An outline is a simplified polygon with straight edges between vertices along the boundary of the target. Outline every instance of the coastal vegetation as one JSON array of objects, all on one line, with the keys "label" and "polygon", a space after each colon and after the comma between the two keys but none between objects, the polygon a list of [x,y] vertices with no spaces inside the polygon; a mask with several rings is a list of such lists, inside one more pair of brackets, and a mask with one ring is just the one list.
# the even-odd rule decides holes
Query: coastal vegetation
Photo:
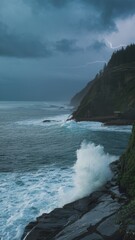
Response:
[{"label": "coastal vegetation", "polygon": [[[76,110],[73,113],[73,118],[77,121],[93,120],[98,121],[98,120],[109,124],[121,124],[121,123],[125,124],[132,123],[135,119],[135,44],[131,44],[131,45],[121,49],[113,53],[111,58],[107,65],[104,66],[103,70],[98,73],[95,77],[93,81],[89,83],[85,89],[84,89],[73,98],[71,103],[76,105],[76,101],[78,100],[78,96],[80,96],[80,103]],[[86,92],[85,96],[83,98],[82,94],[83,93]]]},{"label": "coastal vegetation", "polygon": [[118,179],[120,189],[122,192],[126,192],[128,199],[127,203],[121,208],[118,214],[118,219],[119,225],[120,223],[123,228],[123,229],[127,229],[127,237],[123,238],[126,239],[135,239],[135,124],[134,124],[132,132],[129,143],[127,149],[120,159],[120,167]]},{"label": "coastal vegetation", "polygon": [[120,160],[121,166],[120,173],[120,177],[119,182],[120,180],[120,185],[121,189],[123,189],[131,198],[135,198],[135,124],[134,124],[128,147],[125,153],[121,156]]}]

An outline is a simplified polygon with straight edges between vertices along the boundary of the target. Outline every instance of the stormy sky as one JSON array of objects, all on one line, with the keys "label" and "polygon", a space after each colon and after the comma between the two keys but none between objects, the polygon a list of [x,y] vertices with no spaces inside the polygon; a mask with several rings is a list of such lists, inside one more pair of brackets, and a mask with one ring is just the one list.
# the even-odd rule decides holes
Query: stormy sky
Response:
[{"label": "stormy sky", "polygon": [[93,78],[98,71],[103,67],[110,57],[113,51],[118,49],[122,46],[135,42],[135,33],[134,29],[135,23],[135,0],[42,0],[0,0],[0,100],[65,100],[70,99],[72,95],[85,86],[86,83]]}]

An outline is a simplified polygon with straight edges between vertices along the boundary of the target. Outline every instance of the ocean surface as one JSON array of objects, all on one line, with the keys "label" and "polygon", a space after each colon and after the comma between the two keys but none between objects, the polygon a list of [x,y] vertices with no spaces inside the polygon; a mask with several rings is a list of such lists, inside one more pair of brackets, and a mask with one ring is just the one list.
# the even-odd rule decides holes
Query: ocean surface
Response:
[{"label": "ocean surface", "polygon": [[96,189],[111,177],[111,172],[109,168],[109,163],[119,157],[125,149],[131,132],[131,126],[122,126],[106,127],[97,122],[83,122],[77,123],[73,121],[65,122],[72,111],[71,107],[67,103],[55,102],[0,102],[0,240],[19,240],[26,224],[35,219],[36,217],[44,212],[48,212],[57,207],[61,206],[66,203],[76,199],[87,195]]}]

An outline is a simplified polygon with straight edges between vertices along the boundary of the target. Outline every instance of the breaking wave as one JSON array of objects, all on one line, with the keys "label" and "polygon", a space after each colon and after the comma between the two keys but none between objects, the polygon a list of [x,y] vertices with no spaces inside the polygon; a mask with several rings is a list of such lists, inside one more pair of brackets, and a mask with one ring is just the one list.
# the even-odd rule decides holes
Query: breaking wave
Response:
[{"label": "breaking wave", "polygon": [[96,146],[94,143],[90,143],[82,142],[80,149],[78,149],[76,153],[77,157],[77,160],[73,167],[74,173],[72,178],[73,184],[73,188],[67,193],[63,190],[65,189],[60,189],[60,194],[62,201],[63,204],[84,197],[88,195],[92,192],[96,190],[112,177],[112,173],[110,169],[109,164],[113,161],[117,159],[117,157],[104,152],[104,150],[103,146],[99,145]]}]

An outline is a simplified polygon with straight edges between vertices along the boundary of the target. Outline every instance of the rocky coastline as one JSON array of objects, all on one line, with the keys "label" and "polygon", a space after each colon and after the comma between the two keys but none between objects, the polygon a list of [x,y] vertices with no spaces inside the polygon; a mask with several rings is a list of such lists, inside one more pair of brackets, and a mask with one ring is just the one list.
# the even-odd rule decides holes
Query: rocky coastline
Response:
[{"label": "rocky coastline", "polygon": [[135,237],[132,230],[135,229],[135,225],[129,224],[123,225],[119,217],[119,212],[122,207],[130,201],[125,194],[120,192],[117,180],[118,176],[119,168],[119,160],[110,165],[113,172],[113,178],[102,187],[88,196],[65,205],[63,208],[56,208],[51,212],[47,214],[45,213],[38,217],[35,221],[28,224],[25,229],[21,240],[52,240],[50,239],[65,240],[103,240],[112,239],[110,240],[135,239],[131,236]]},{"label": "rocky coastline", "polygon": [[35,221],[28,224],[25,229],[21,240],[135,240],[135,124],[134,124],[132,132],[129,143],[127,149],[120,159],[110,164],[110,167],[113,173],[112,179],[108,182],[101,188],[87,196],[81,199],[75,201],[71,203],[67,204],[62,208],[57,208],[49,213],[45,213],[38,217]]},{"label": "rocky coastline", "polygon": [[93,117],[87,118],[89,117],[80,118],[76,119],[72,116],[71,118],[67,119],[67,121],[72,120],[76,121],[77,122],[87,121],[100,122],[104,124],[106,126],[113,126],[111,125],[119,126],[126,125],[124,126],[129,125],[133,125],[133,124],[135,120],[133,119],[118,118],[114,116],[100,117]]}]

